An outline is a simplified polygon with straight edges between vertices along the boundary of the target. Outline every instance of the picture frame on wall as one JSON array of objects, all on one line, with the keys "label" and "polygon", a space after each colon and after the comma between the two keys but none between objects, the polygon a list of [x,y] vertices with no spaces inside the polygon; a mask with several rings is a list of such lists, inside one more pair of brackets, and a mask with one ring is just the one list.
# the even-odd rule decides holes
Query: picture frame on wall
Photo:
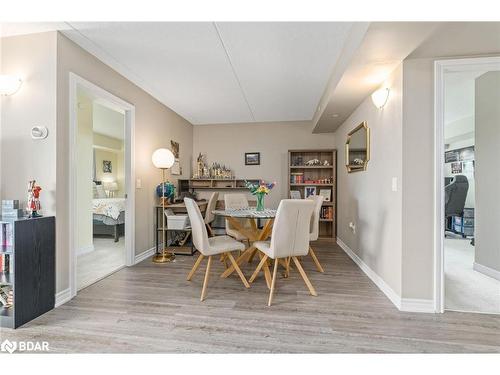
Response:
[{"label": "picture frame on wall", "polygon": [[290,193],[290,198],[293,199],[301,199],[301,195],[300,191],[296,190],[291,190]]},{"label": "picture frame on wall", "polygon": [[249,153],[245,153],[245,165],[260,165],[260,152],[247,152]]},{"label": "picture frame on wall", "polygon": [[306,186],[305,189],[305,198],[309,198],[308,197],[317,195],[317,188],[314,186]]},{"label": "picture frame on wall", "polygon": [[462,163],[460,162],[455,162],[451,163],[451,173],[453,174],[457,174],[462,173]]},{"label": "picture frame on wall", "polygon": [[319,195],[324,197],[324,201],[326,202],[330,202],[331,200],[331,190],[329,189],[320,189]]},{"label": "picture frame on wall", "polygon": [[112,173],[112,162],[108,160],[103,160],[103,173]]},{"label": "picture frame on wall", "polygon": [[180,155],[180,146],[178,142],[171,140],[171,150],[174,155],[175,159],[179,159]]}]

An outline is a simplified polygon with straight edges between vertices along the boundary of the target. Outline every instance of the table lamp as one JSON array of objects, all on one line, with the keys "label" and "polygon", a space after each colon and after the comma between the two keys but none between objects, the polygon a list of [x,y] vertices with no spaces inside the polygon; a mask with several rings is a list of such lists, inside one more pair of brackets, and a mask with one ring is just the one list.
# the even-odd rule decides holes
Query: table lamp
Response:
[{"label": "table lamp", "polygon": [[175,161],[175,158],[172,152],[169,149],[162,148],[155,150],[152,156],[152,161],[155,167],[162,170],[162,228],[163,248],[161,252],[157,252],[153,257],[152,261],[155,263],[161,263],[172,262],[175,258],[175,254],[168,252],[166,248],[165,223],[165,185],[166,181],[165,174],[167,169],[172,167]]}]

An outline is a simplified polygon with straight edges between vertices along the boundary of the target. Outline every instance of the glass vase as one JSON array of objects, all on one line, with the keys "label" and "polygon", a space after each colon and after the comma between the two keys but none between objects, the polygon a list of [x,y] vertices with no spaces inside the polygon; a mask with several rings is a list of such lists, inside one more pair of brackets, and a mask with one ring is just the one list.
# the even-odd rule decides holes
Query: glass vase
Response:
[{"label": "glass vase", "polygon": [[265,209],[264,206],[264,198],[265,194],[257,194],[256,197],[257,197],[257,201],[256,210],[259,211],[263,211]]}]

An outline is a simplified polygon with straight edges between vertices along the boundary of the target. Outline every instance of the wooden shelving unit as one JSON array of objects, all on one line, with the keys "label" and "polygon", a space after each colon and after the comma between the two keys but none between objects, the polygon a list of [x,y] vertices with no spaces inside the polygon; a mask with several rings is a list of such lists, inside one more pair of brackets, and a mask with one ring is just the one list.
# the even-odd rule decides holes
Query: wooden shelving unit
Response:
[{"label": "wooden shelving unit", "polygon": [[178,179],[178,187],[179,193],[186,192],[192,192],[195,190],[246,190],[245,181],[248,181],[254,183],[258,183],[259,180],[253,179],[246,180],[240,179]]},{"label": "wooden shelving unit", "polygon": [[[288,165],[288,197],[290,197],[290,191],[292,190],[300,192],[302,198],[304,198],[306,187],[312,186],[316,187],[317,193],[321,190],[326,189],[330,190],[331,200],[323,202],[322,212],[326,213],[327,210],[331,210],[330,215],[320,217],[320,239],[336,239],[337,196],[336,192],[337,172],[337,151],[334,149],[308,149],[306,150],[289,150]],[[305,165],[309,160],[318,159],[321,165]],[[329,165],[323,165],[324,161],[327,161]],[[299,182],[295,181],[300,178],[303,180]]]},{"label": "wooden shelving unit", "polygon": [[5,256],[8,257],[9,267],[0,272],[0,285],[13,292],[13,304],[9,307],[0,305],[0,327],[9,328],[16,328],[54,308],[55,298],[55,217],[24,218],[14,219],[0,217],[0,229],[3,233],[0,242],[0,255],[3,256],[2,263],[5,264]]}]

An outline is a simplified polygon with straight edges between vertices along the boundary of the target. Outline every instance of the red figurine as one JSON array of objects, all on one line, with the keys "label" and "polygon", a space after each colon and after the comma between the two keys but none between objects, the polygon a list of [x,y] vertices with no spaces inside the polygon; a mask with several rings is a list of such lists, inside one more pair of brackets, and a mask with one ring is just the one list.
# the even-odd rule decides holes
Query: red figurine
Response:
[{"label": "red figurine", "polygon": [[28,202],[27,209],[29,213],[29,217],[37,217],[41,216],[39,212],[41,209],[40,201],[39,199],[40,195],[41,187],[37,185],[35,180],[31,180],[33,181],[29,181],[28,194]]}]

